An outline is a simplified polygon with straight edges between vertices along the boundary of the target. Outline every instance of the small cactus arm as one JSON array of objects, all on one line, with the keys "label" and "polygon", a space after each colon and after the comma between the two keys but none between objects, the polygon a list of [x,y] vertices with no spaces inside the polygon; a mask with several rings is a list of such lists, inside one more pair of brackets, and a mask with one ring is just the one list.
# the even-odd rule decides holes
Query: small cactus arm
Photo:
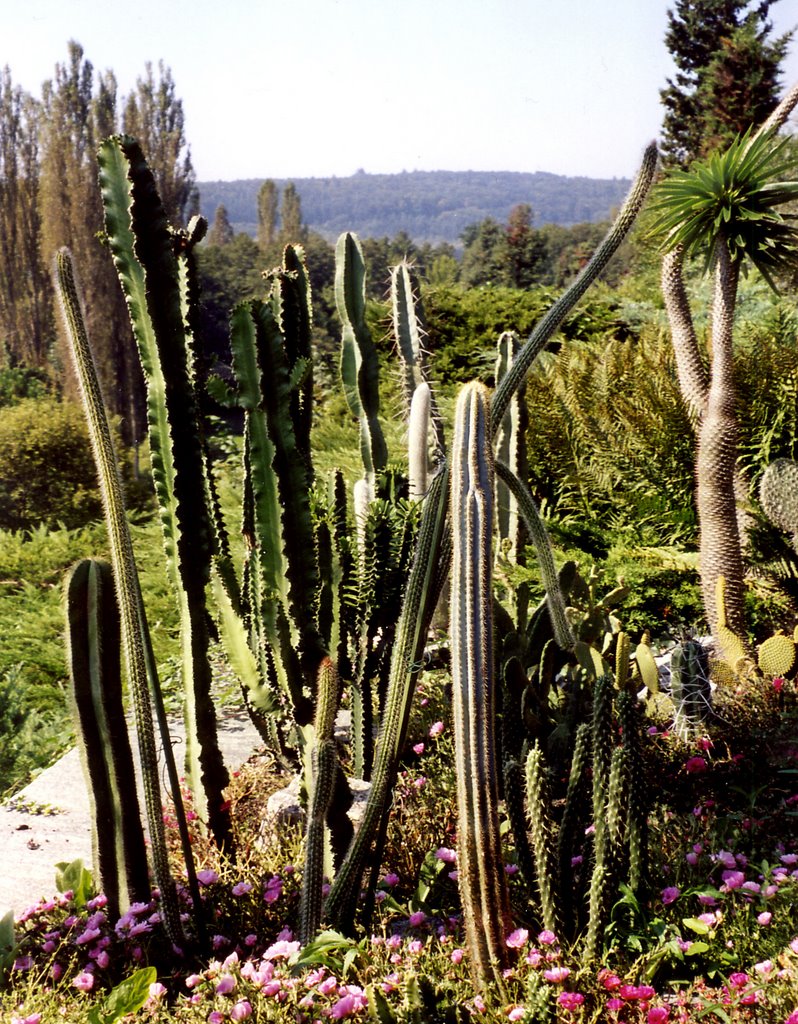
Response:
[{"label": "small cactus arm", "polygon": [[69,252],[63,248],[56,255],[55,284],[70,342],[70,349],[77,373],[102,495],[121,619],[122,643],[128,681],[133,701],[155,880],[161,892],[163,922],[171,941],[179,946],[185,942],[174,883],[169,866],[163,818],[157,754],[152,719],[151,697],[160,704],[159,713],[166,762],[181,831],[183,851],[195,901],[198,929],[201,928],[199,894],[180,792],[180,785],[165,720],[154,664],[148,657],[149,639],[130,533],[126,517],[119,469],[91,352]]},{"label": "small cactus arm", "polygon": [[124,713],[120,664],[120,627],[111,566],[105,562],[87,558],[76,564],[69,573],[66,588],[67,660],[70,683],[70,701],[90,798],[95,871],[100,889],[108,899],[108,917],[114,922],[134,902],[148,902],[150,897],[145,840],[141,823],[132,756]]},{"label": "small cactus arm", "polygon": [[678,643],[671,653],[671,694],[674,707],[674,732],[683,742],[689,742],[695,738],[707,716],[711,705],[711,695],[708,657],[705,648],[698,641],[688,639]]},{"label": "small cactus arm", "polygon": [[798,551],[798,464],[792,460],[778,459],[767,466],[760,481],[759,492],[760,502],[767,517],[780,529],[789,534],[793,547]]},{"label": "small cactus arm", "polygon": [[508,965],[504,939],[509,918],[509,902],[501,852],[498,809],[498,779],[494,746],[495,710],[492,598],[492,544],[494,509],[494,480],[488,391],[482,384],[468,384],[459,395],[455,417],[452,475],[452,535],[451,636],[454,731],[458,818],[458,877],[468,946],[476,978],[481,986],[503,985],[501,970]]},{"label": "small cactus arm", "polygon": [[408,428],[408,458],[409,496],[411,500],[420,500],[426,492],[429,466],[428,441],[431,418],[431,391],[427,382],[421,382],[414,391],[411,401]]},{"label": "small cactus arm", "polygon": [[366,477],[373,491],[376,475],[387,464],[387,449],[379,420],[378,355],[365,319],[365,263],[357,236],[345,232],[338,240],[336,251],[335,302],[343,326],[340,370],[346,398],[351,411],[358,418],[360,429],[360,449]]}]

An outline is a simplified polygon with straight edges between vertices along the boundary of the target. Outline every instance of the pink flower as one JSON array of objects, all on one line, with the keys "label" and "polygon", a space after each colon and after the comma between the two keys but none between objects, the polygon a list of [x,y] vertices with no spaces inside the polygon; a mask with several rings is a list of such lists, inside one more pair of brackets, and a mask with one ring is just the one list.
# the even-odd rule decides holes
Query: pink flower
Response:
[{"label": "pink flower", "polygon": [[263,960],[287,959],[300,950],[300,943],[296,941],[278,940],[264,951],[263,956]]},{"label": "pink flower", "polygon": [[530,935],[527,930],[522,928],[519,928],[510,933],[505,940],[507,947],[512,949],[516,949],[520,948],[526,944]]},{"label": "pink flower", "polygon": [[71,984],[80,991],[87,992],[91,990],[94,984],[94,976],[90,973],[86,971],[83,971],[74,977]]},{"label": "pink flower", "polygon": [[734,989],[740,989],[745,987],[749,981],[749,976],[743,972],[734,972],[728,977],[729,985]]},{"label": "pink flower", "polygon": [[611,991],[617,988],[621,985],[621,978],[616,974],[612,972],[607,968],[603,968],[598,975],[598,980],[606,991]]},{"label": "pink flower", "polygon": [[452,952],[450,956],[452,963],[456,964],[460,964],[463,958],[464,952],[463,948],[455,948]]},{"label": "pink flower", "polygon": [[408,952],[414,954],[420,953],[423,949],[423,942],[417,939],[408,941],[407,948]]},{"label": "pink flower", "polygon": [[267,904],[271,904],[277,901],[282,893],[283,886],[282,879],[277,876],[273,876],[265,883],[263,899]]},{"label": "pink flower", "polygon": [[584,995],[578,992],[562,992],[558,997],[557,1002],[566,1010],[570,1012],[575,1012],[584,1002]]},{"label": "pink flower", "polygon": [[736,868],[737,864],[735,856],[731,852],[720,850],[716,856],[716,859],[722,864],[724,868],[732,869]]},{"label": "pink flower", "polygon": [[621,985],[619,989],[619,994],[622,999],[632,1001],[638,1000],[643,1001],[647,1001],[653,998],[655,994],[655,990],[650,986]]},{"label": "pink flower", "polygon": [[476,1011],[480,1013],[484,1013],[486,1009],[486,1005],[483,998],[477,994],[473,1000],[473,1006]]},{"label": "pink flower", "polygon": [[208,869],[197,871],[197,879],[200,884],[207,886],[216,883],[218,880],[218,875],[216,871]]},{"label": "pink flower", "polygon": [[703,757],[699,756],[693,756],[686,761],[684,766],[686,773],[696,774],[705,772],[707,769],[707,763]]},{"label": "pink flower", "polygon": [[778,676],[773,678],[772,683],[773,688],[776,693],[780,692],[784,685],[784,679]]},{"label": "pink flower", "polygon": [[538,940],[541,944],[548,945],[552,945],[556,943],[557,939],[555,934],[549,930],[542,930],[538,936]]},{"label": "pink flower", "polygon": [[398,884],[399,880],[399,876],[394,873],[390,872],[385,875],[383,881],[384,885],[392,887]]},{"label": "pink flower", "polygon": [[241,1000],[234,1005],[230,1011],[230,1016],[233,1021],[241,1021],[250,1017],[253,1011],[251,1004],[248,1000]]},{"label": "pink flower", "polygon": [[757,923],[761,926],[765,927],[770,925],[772,920],[772,916],[773,916],[771,912],[761,912],[757,917]]},{"label": "pink flower", "polygon": [[167,991],[166,987],[161,983],[156,981],[150,984],[148,991],[150,1000],[161,1000],[165,994],[166,995]]},{"label": "pink flower", "polygon": [[697,854],[691,851],[686,854],[685,859],[688,864],[693,867],[697,865],[699,859]]},{"label": "pink flower", "polygon": [[794,937],[791,941],[789,945],[792,952],[798,955],[798,937]]},{"label": "pink flower", "polygon": [[219,1011],[212,1011],[209,1015],[207,1019],[209,1024],[224,1024],[224,1014]]},{"label": "pink flower", "polygon": [[330,1016],[334,1019],[339,1019],[350,1016],[366,1008],[368,1004],[364,993],[355,986],[349,986],[347,993],[330,1009]]},{"label": "pink flower", "polygon": [[667,887],[662,890],[661,896],[663,905],[668,905],[676,901],[680,895],[680,890],[675,886],[673,887]]},{"label": "pink flower", "polygon": [[507,1016],[510,1021],[518,1021],[523,1019],[526,1013],[526,1009],[522,1006],[514,1005],[507,1010]]},{"label": "pink flower", "polygon": [[437,859],[447,863],[455,863],[457,858],[456,850],[449,848],[442,847],[437,849],[435,855]]},{"label": "pink flower", "polygon": [[774,970],[774,966],[773,962],[769,960],[764,961],[754,965],[754,970],[766,977],[770,975]]},{"label": "pink flower", "polygon": [[420,755],[424,753],[425,746],[423,742],[419,742],[412,747],[414,754]]},{"label": "pink flower", "polygon": [[624,1008],[625,1005],[624,1000],[616,997],[613,997],[608,1000],[606,1005],[608,1010],[613,1011],[618,1011]]},{"label": "pink flower", "polygon": [[216,993],[220,995],[226,995],[232,992],[236,987],[236,980],[231,974],[225,974],[220,977],[215,986]]},{"label": "pink flower", "polygon": [[745,880],[745,876],[743,872],[739,871],[724,871],[721,876],[724,884],[728,890],[734,890],[740,888],[743,884]]},{"label": "pink flower", "polygon": [[432,724],[429,730],[429,737],[434,738],[440,736],[444,730],[444,723],[441,721],[437,721]]},{"label": "pink flower", "polygon": [[240,896],[249,893],[253,887],[251,883],[245,881],[241,881],[232,887],[232,894],[235,896]]},{"label": "pink flower", "polygon": [[411,927],[418,927],[426,921],[426,914],[422,911],[417,911],[410,914],[408,920]]},{"label": "pink flower", "polygon": [[546,980],[552,983],[561,983],[565,981],[571,972],[569,968],[561,966],[543,971],[543,976]]},{"label": "pink flower", "polygon": [[648,1010],[647,1020],[647,1024],[665,1024],[669,1018],[669,1009],[666,1007],[655,1007]]}]

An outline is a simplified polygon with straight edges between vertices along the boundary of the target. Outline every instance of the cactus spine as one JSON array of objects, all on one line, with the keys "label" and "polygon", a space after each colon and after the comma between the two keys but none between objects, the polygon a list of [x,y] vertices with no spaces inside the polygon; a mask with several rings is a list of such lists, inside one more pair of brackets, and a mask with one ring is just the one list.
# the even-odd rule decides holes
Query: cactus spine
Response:
[{"label": "cactus spine", "polygon": [[494,675],[492,594],[492,537],[494,510],[494,475],[490,431],[488,391],[476,383],[467,385],[459,395],[455,418],[452,477],[452,537],[451,636],[454,724],[458,817],[458,875],[468,944],[476,977],[481,985],[503,985],[501,971],[508,961],[504,939],[509,911],[499,835],[498,794],[494,744]]},{"label": "cactus spine", "polygon": [[95,873],[101,890],[107,898],[109,918],[113,921],[133,902],[150,900],[146,848],[141,824],[132,757],[123,708],[120,662],[120,626],[111,566],[105,562],[87,559],[75,564],[68,577],[66,589],[67,655],[70,683],[70,698],[90,799]]},{"label": "cactus spine", "polygon": [[711,706],[711,696],[708,655],[703,646],[695,640],[686,639],[676,645],[671,654],[671,694],[674,706],[674,731],[683,742],[690,742],[698,734],[707,716]]}]

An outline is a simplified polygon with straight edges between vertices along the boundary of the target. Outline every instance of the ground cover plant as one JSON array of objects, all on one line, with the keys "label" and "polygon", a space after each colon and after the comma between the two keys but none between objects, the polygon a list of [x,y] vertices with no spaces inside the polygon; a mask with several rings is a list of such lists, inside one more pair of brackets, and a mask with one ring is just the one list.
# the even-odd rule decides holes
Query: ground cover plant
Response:
[{"label": "ground cover plant", "polygon": [[[343,331],[341,371],[363,463],[350,509],[341,473],[319,486],[313,475],[310,297],[302,250],[290,245],[269,278],[267,298],[241,304],[232,315],[232,373],[208,386],[215,399],[244,411],[242,517],[247,543],[243,572],[228,538],[202,428],[207,398],[195,338],[192,249],[202,235],[199,221],[184,232],[169,230],[140,150],[130,138],[116,137],[100,153],[108,234],[148,380],[153,468],[172,588],[178,596],[181,672],[190,746],[183,783],[171,766],[171,802],[164,809],[152,757],[152,710],[162,698],[114,460],[67,252],[58,257],[58,284],[78,366],[101,479],[123,642],[107,642],[117,627],[103,563],[85,560],[70,575],[69,632],[75,702],[86,693],[81,730],[87,760],[111,780],[104,826],[122,853],[117,864],[62,865],[59,896],[2,923],[3,1008],[16,1021],[149,1019],[158,1020],[443,1020],[794,1021],[798,965],[795,646],[785,635],[759,647],[757,665],[739,637],[711,656],[687,637],[671,661],[671,692],[662,693],[649,635],[632,638],[620,627],[625,587],[602,588],[596,576],[554,554],[526,483],[524,382],[531,364],[628,232],[654,174],[653,148],[617,223],[573,287],[543,315],[525,345],[506,332],[498,340],[495,392],[475,383],[460,391],[450,429],[433,401],[411,268],[399,266],[393,281],[394,323],[409,417],[409,478],[388,460],[377,389],[378,363],[365,319],[362,252],[351,234],[339,240],[336,294]],[[116,710],[101,679],[118,679],[122,647],[142,741],[154,889],[128,871],[144,838],[118,829],[125,750],[92,737],[93,727],[112,735]],[[231,780],[215,758],[211,620],[268,751]],[[264,822],[264,798],[293,775],[301,779],[302,824]],[[428,632],[451,563],[449,626],[432,649]],[[349,820],[353,777],[370,784],[357,830]],[[352,714],[348,738],[339,742],[334,730],[339,703]],[[722,579],[715,594],[719,628],[726,618]],[[542,594],[529,587],[533,559]]]}]

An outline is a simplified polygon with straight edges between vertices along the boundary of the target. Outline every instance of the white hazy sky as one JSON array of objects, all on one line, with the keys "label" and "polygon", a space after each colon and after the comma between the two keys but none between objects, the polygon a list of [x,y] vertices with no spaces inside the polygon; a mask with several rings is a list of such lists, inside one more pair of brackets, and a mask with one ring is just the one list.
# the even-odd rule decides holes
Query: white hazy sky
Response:
[{"label": "white hazy sky", "polygon": [[[663,42],[668,0],[188,0],[0,0],[0,65],[8,64],[14,81],[35,94],[65,56],[68,39],[78,40],[96,69],[113,68],[124,95],[149,61],[169,64],[183,103],[194,164],[199,180],[263,177],[348,176],[361,167],[371,173],[437,169],[538,171],[598,177],[633,176],[644,145],[660,131],[659,90],[673,69]],[[797,0],[781,0],[770,11],[778,32],[798,24]],[[793,42],[785,68],[784,87],[798,79],[798,42]]]}]

